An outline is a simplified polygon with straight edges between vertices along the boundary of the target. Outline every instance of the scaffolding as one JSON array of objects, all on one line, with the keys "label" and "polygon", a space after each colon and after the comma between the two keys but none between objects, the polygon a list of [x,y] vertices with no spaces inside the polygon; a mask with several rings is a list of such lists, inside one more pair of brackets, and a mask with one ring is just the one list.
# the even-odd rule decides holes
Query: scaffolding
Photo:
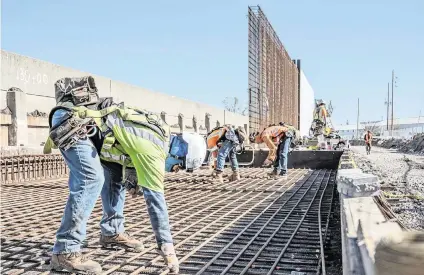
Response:
[{"label": "scaffolding", "polygon": [[252,6],[248,8],[249,47],[248,45],[248,82],[249,104],[249,131],[252,133],[261,130],[271,124],[277,124],[283,121],[299,128],[299,70],[296,62],[292,60],[263,12],[259,6]]}]

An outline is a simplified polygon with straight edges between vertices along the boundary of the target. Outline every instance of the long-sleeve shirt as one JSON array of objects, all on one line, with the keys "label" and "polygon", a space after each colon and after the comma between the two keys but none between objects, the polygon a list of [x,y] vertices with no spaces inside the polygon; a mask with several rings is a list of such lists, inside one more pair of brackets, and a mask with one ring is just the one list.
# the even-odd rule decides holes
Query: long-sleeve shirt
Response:
[{"label": "long-sleeve shirt", "polygon": [[284,126],[273,126],[266,128],[260,135],[259,140],[257,140],[257,144],[258,143],[264,142],[267,146],[269,150],[268,157],[266,158],[270,161],[274,161],[276,154],[277,146],[275,145],[279,140],[280,139],[284,137],[286,132],[289,131],[289,128]]}]

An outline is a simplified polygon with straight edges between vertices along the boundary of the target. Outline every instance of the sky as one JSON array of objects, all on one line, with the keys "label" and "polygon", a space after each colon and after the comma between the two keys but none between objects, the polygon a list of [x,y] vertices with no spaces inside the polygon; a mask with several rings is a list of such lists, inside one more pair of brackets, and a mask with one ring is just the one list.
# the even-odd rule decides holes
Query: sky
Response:
[{"label": "sky", "polygon": [[129,0],[125,1],[97,0],[86,1],[20,0],[1,0],[1,48],[10,51],[121,81],[187,99],[222,107],[222,101],[228,96],[238,97],[242,102],[247,102],[248,71],[247,66],[248,48],[247,6],[259,4],[292,58],[302,60],[302,67],[317,97],[331,101],[334,107],[333,123],[356,123],[358,97],[360,101],[360,121],[386,119],[387,83],[391,81],[391,73],[393,68],[398,79],[394,94],[394,117],[410,117],[424,114],[424,0],[362,0],[350,1],[330,0],[322,1],[306,0],[288,1],[278,0],[256,1],[228,0],[200,1],[196,0],[174,1]]}]

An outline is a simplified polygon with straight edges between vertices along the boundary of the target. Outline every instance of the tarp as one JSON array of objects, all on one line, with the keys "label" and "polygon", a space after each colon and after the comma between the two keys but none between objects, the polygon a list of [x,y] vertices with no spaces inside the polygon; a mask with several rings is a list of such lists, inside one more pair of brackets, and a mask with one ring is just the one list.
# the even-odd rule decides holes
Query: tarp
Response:
[{"label": "tarp", "polygon": [[202,164],[205,158],[206,154],[206,142],[204,138],[200,135],[196,133],[183,132],[182,136],[184,140],[188,143],[188,149],[186,157],[186,168],[189,169],[198,169]]},{"label": "tarp", "polygon": [[300,132],[302,136],[308,136],[311,125],[313,118],[313,112],[315,108],[314,91],[311,86],[303,71],[301,69],[300,80]]}]

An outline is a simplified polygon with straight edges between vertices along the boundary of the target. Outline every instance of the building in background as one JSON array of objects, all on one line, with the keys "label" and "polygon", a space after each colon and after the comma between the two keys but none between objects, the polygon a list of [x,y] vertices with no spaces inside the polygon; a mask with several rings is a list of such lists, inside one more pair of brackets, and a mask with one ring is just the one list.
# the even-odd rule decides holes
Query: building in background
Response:
[{"label": "building in background", "polygon": [[374,136],[388,137],[401,138],[410,138],[419,133],[424,133],[424,116],[418,116],[420,117],[400,118],[393,120],[393,131],[387,130],[387,120],[376,121],[360,122],[359,127],[355,124],[336,125],[336,129],[340,135],[344,138],[349,140],[356,139],[357,135],[357,127],[359,131],[358,138],[362,140],[365,131],[370,130],[374,133]]}]

